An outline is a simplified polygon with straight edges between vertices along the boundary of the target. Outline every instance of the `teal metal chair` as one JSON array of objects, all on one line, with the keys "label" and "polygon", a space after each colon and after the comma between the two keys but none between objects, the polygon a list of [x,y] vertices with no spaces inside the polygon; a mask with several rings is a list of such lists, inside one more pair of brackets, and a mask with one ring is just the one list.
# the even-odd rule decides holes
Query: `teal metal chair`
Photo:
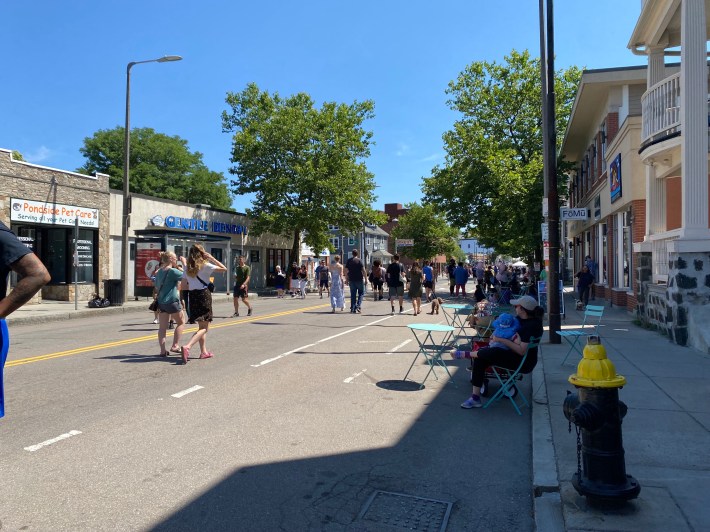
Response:
[{"label": "teal metal chair", "polygon": [[[485,403],[484,408],[487,408],[504,397],[508,398],[519,415],[522,415],[520,406],[528,406],[529,404],[523,393],[519,389],[517,384],[522,378],[521,370],[531,349],[539,347],[541,337],[537,338],[533,337],[528,344],[526,349],[517,368],[513,370],[508,368],[497,366],[490,366],[487,371],[495,377],[500,385],[500,387],[492,397]],[[520,395],[521,401],[519,406],[516,398]]]},{"label": "teal metal chair", "polygon": [[572,352],[576,352],[583,357],[583,348],[586,338],[591,335],[600,335],[599,328],[604,312],[604,307],[600,306],[588,305],[585,310],[583,322],[579,328],[558,331],[558,333],[570,346],[568,351],[560,365],[564,365],[567,359]]}]

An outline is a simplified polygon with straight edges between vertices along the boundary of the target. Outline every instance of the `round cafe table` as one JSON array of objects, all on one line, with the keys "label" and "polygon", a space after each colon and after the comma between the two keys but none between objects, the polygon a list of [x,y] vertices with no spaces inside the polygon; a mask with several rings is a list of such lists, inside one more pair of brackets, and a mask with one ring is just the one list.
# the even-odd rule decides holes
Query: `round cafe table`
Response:
[{"label": "round cafe table", "polygon": [[443,367],[450,379],[452,378],[447,367],[442,358],[442,354],[451,350],[451,341],[455,328],[449,325],[420,323],[408,324],[408,328],[412,331],[419,346],[419,349],[413,361],[403,379],[406,380],[419,355],[423,355],[429,366],[429,370],[420,385],[420,389],[424,387],[424,383],[432,372],[437,380],[439,379],[433,367],[436,365]]}]

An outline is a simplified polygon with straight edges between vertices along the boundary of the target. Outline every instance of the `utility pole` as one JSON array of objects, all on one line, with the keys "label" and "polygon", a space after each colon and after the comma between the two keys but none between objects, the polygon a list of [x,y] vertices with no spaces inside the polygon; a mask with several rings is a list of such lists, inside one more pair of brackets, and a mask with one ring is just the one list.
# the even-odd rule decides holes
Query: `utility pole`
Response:
[{"label": "utility pole", "polygon": [[[554,29],[553,0],[546,0],[546,17],[544,16],[543,4],[545,0],[539,0],[540,10],[541,49],[541,69],[544,65],[546,75],[541,77],[545,82],[542,87],[543,109],[543,146],[545,153],[544,161],[545,187],[548,204],[549,260],[547,284],[547,292],[549,335],[550,344],[561,344],[561,338],[558,333],[561,328],[560,298],[559,283],[560,278],[559,269],[560,234],[559,229],[559,201],[557,187],[555,93],[554,47]],[[544,17],[546,24],[542,24]],[[546,39],[542,38],[545,33]]]}]

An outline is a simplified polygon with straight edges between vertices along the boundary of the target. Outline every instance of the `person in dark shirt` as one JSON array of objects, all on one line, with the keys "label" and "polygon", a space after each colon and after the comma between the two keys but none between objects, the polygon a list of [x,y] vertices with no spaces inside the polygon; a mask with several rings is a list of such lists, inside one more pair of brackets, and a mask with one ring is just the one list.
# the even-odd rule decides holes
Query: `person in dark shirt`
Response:
[{"label": "person in dark shirt", "polygon": [[393,257],[393,262],[387,266],[386,276],[388,287],[391,306],[391,315],[394,315],[395,311],[395,299],[399,298],[399,310],[400,314],[404,312],[403,306],[404,286],[405,271],[403,266],[399,261],[400,256],[396,253]]},{"label": "person in dark shirt", "polygon": [[357,250],[352,250],[352,257],[345,263],[345,269],[347,282],[350,286],[351,302],[350,313],[361,313],[361,307],[365,286],[365,281],[367,274],[364,266],[361,260],[359,259]]},{"label": "person in dark shirt", "polygon": [[585,307],[588,303],[590,294],[590,289],[594,282],[594,276],[590,271],[588,266],[584,265],[580,271],[574,276],[578,279],[577,284],[579,299]]},{"label": "person in dark shirt", "polygon": [[[464,409],[479,408],[483,406],[480,396],[486,369],[493,365],[504,367],[514,370],[520,365],[521,357],[525,354],[532,337],[538,339],[543,336],[543,325],[542,318],[545,312],[530,295],[509,301],[514,306],[520,327],[512,340],[493,336],[489,337],[491,342],[500,342],[508,349],[497,347],[485,347],[476,351],[466,352],[464,356],[472,358],[473,365],[471,381],[472,385],[472,395],[460,405]],[[523,374],[530,373],[537,364],[538,356],[537,347],[531,349],[521,370]],[[460,353],[452,349],[452,358],[461,358]]]},{"label": "person in dark shirt", "polygon": [[[3,369],[9,348],[9,334],[5,318],[32,298],[50,279],[50,275],[38,257],[15,236],[6,225],[0,222],[0,417],[4,417],[4,406]],[[11,292],[7,295],[8,275],[12,270],[19,275],[19,281]]]}]

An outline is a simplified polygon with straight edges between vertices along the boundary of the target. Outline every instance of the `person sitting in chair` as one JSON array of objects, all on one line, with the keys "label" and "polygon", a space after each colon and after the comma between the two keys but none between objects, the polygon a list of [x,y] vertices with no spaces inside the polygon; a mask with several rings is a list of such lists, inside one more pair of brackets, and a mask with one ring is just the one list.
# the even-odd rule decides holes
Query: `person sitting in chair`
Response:
[{"label": "person sitting in chair", "polygon": [[[472,395],[460,405],[464,409],[479,408],[483,406],[480,395],[486,369],[493,365],[515,370],[520,365],[521,359],[526,353],[531,337],[540,338],[543,334],[543,321],[544,311],[532,296],[525,296],[510,301],[515,308],[520,327],[512,339],[497,337],[494,333],[491,337],[491,342],[501,342],[507,349],[500,347],[485,347],[471,353],[472,363]],[[537,347],[531,349],[521,370],[523,374],[531,372],[537,364],[538,356]]]}]

